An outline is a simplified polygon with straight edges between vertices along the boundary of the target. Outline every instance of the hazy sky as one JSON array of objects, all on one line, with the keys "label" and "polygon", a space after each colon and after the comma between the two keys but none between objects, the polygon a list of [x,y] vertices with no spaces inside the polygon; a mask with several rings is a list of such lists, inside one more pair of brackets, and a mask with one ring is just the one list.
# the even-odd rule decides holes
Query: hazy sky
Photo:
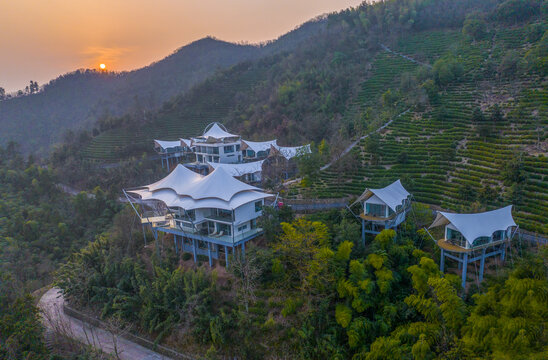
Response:
[{"label": "hazy sky", "polygon": [[32,78],[42,84],[61,74],[81,68],[96,68],[104,62],[109,70],[129,70],[141,67],[164,57],[179,47],[209,34],[223,40],[257,42],[276,38],[317,15],[359,5],[363,0],[0,0],[0,86],[9,91],[24,88]]}]

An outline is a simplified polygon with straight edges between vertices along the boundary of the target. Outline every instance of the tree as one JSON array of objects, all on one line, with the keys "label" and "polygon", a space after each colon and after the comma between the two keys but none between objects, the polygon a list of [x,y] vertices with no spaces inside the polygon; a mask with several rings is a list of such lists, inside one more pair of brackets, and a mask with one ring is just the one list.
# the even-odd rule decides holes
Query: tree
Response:
[{"label": "tree", "polygon": [[520,56],[515,50],[511,50],[506,53],[502,59],[498,69],[500,75],[505,76],[513,76],[517,73],[520,61]]},{"label": "tree", "polygon": [[477,16],[468,16],[463,25],[462,33],[467,36],[473,40],[480,40],[484,38],[486,34],[486,30],[487,26],[485,20]]},{"label": "tree", "polygon": [[245,257],[239,252],[233,256],[230,262],[229,270],[235,276],[238,295],[245,308],[245,312],[249,313],[249,304],[256,300],[256,296],[255,293],[257,289],[261,275],[264,270],[261,266],[258,256],[256,247],[250,247],[246,253]]},{"label": "tree", "polygon": [[6,93],[4,88],[0,87],[0,101],[3,100],[5,100],[6,96]]}]

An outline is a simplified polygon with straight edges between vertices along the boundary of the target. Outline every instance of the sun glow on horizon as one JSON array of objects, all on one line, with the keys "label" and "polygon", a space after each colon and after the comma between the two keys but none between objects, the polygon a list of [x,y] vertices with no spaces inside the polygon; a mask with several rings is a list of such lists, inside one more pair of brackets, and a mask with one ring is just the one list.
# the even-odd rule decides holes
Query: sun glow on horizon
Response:
[{"label": "sun glow on horizon", "polygon": [[106,69],[106,65],[103,63],[102,62],[99,66],[101,70],[105,70]]}]

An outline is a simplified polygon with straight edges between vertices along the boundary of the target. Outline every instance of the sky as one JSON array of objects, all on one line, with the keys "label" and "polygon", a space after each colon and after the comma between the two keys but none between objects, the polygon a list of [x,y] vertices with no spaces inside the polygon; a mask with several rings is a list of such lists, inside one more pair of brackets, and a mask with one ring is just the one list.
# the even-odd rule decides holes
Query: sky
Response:
[{"label": "sky", "polygon": [[136,69],[163,58],[182,46],[208,35],[224,40],[235,42],[243,41],[253,43],[274,39],[293,29],[304,22],[319,15],[359,5],[364,0],[0,0],[0,86],[10,92],[23,88],[32,80],[42,84],[62,74],[82,68],[97,68],[103,62],[109,70],[119,71]]}]

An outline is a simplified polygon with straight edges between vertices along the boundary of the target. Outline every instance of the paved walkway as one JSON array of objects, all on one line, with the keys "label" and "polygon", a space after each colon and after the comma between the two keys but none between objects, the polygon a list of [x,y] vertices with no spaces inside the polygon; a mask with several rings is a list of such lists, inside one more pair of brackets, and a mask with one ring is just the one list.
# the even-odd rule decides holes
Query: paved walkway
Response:
[{"label": "paved walkway", "polygon": [[72,338],[101,350],[106,353],[115,354],[115,347],[117,347],[119,359],[124,360],[172,360],[171,358],[164,356],[119,336],[76,319],[65,314],[63,308],[64,301],[61,291],[57,288],[52,288],[43,295],[39,302],[38,306],[42,310],[44,323],[47,328],[52,330],[61,328],[66,334]]}]

